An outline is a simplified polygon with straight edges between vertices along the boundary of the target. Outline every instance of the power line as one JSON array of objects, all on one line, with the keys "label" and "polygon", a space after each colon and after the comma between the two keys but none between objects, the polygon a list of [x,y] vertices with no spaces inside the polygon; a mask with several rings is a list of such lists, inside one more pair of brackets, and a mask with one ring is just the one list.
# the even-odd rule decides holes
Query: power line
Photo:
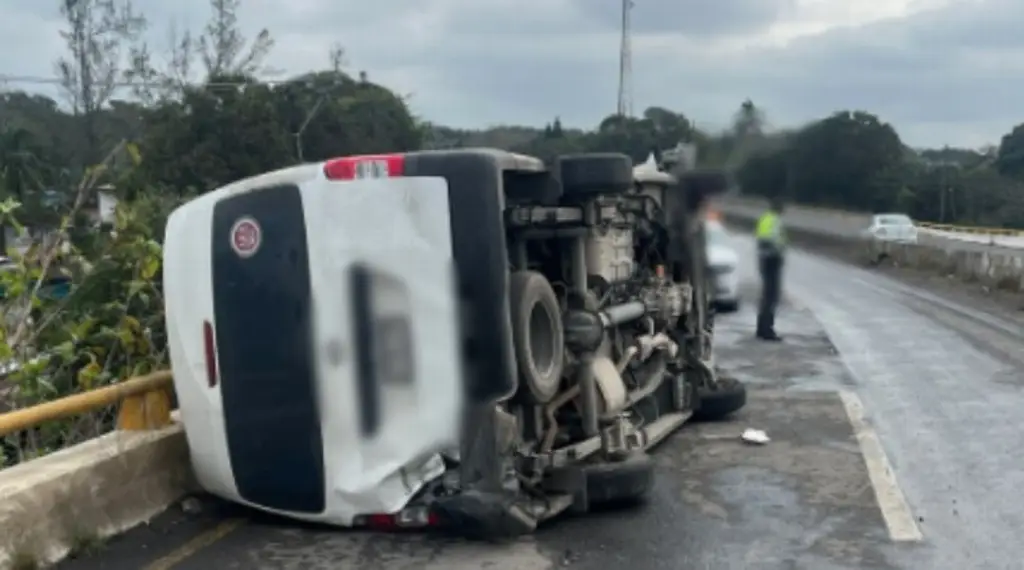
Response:
[{"label": "power line", "polygon": [[[63,79],[56,77],[0,74],[0,84],[7,83],[14,83],[34,85],[62,85]],[[164,87],[177,82],[173,80],[147,81],[143,80],[129,81],[113,81],[113,87]],[[206,82],[189,85],[214,88],[231,88],[248,86],[253,83],[237,81],[235,82]],[[293,83],[302,79],[278,80],[257,79],[254,82],[261,84],[273,86]]]}]

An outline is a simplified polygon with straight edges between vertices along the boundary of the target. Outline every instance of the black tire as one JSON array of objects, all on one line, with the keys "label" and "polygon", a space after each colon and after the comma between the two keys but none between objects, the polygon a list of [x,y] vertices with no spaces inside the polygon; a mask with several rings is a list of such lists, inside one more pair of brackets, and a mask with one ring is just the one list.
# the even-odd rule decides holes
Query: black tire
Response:
[{"label": "black tire", "polygon": [[727,417],[745,407],[747,400],[747,390],[745,385],[736,379],[720,376],[714,388],[698,388],[697,405],[692,418],[696,421],[719,421]]},{"label": "black tire", "polygon": [[590,464],[583,467],[587,489],[587,501],[588,509],[612,506],[625,506],[643,501],[651,492],[654,482],[654,462],[646,452],[639,451],[631,454],[623,461]]},{"label": "black tire", "polygon": [[568,155],[558,158],[558,167],[563,193],[566,198],[582,198],[604,194],[620,194],[629,191],[634,185],[632,160],[626,155],[615,153],[593,153],[591,154]]},{"label": "black tire", "polygon": [[738,311],[740,306],[740,300],[730,300],[728,301],[715,301],[714,304],[715,312],[721,314],[730,313],[734,313]]},{"label": "black tire", "polygon": [[564,366],[564,333],[558,300],[549,282],[542,274],[532,271],[518,271],[511,274],[509,295],[514,349],[521,383],[518,394],[535,404],[549,403],[558,393]]}]

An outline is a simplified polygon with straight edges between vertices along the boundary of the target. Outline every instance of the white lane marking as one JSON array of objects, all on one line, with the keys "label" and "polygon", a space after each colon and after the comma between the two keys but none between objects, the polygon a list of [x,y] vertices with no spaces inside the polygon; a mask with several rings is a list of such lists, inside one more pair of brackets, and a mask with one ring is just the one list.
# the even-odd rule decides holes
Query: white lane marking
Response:
[{"label": "white lane marking", "polygon": [[848,391],[840,391],[840,397],[858,442],[878,504],[892,540],[898,542],[917,542],[923,540],[923,535],[900,488],[893,470],[877,434],[866,421],[863,404],[857,395]]}]

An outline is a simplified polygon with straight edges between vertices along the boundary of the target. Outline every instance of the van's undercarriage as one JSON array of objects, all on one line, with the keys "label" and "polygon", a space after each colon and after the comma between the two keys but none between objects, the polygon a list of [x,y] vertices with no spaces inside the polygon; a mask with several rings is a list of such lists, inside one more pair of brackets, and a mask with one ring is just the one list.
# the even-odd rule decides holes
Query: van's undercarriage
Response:
[{"label": "van's undercarriage", "polygon": [[601,504],[639,501],[652,489],[654,468],[646,452],[690,419],[719,418],[745,405],[746,389],[735,381],[717,378],[711,351],[712,330],[701,210],[709,194],[725,189],[724,177],[715,173],[692,172],[650,180],[636,180],[628,157],[617,155],[564,156],[559,162],[556,198],[533,189],[526,198],[509,194],[504,219],[509,253],[509,309],[519,385],[513,397],[496,404],[478,404],[468,409],[459,467],[439,483],[431,508],[443,523],[466,535],[493,537],[529,533],[541,521],[567,510],[584,511]]}]

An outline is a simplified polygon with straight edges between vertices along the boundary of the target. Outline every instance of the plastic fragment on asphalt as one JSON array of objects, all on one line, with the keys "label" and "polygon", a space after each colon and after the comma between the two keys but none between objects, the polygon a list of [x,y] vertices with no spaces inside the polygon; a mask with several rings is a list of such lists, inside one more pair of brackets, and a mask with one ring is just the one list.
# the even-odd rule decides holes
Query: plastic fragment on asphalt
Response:
[{"label": "plastic fragment on asphalt", "polygon": [[769,442],[770,440],[765,431],[748,428],[742,433],[741,438],[746,442],[759,445],[763,445]]}]

